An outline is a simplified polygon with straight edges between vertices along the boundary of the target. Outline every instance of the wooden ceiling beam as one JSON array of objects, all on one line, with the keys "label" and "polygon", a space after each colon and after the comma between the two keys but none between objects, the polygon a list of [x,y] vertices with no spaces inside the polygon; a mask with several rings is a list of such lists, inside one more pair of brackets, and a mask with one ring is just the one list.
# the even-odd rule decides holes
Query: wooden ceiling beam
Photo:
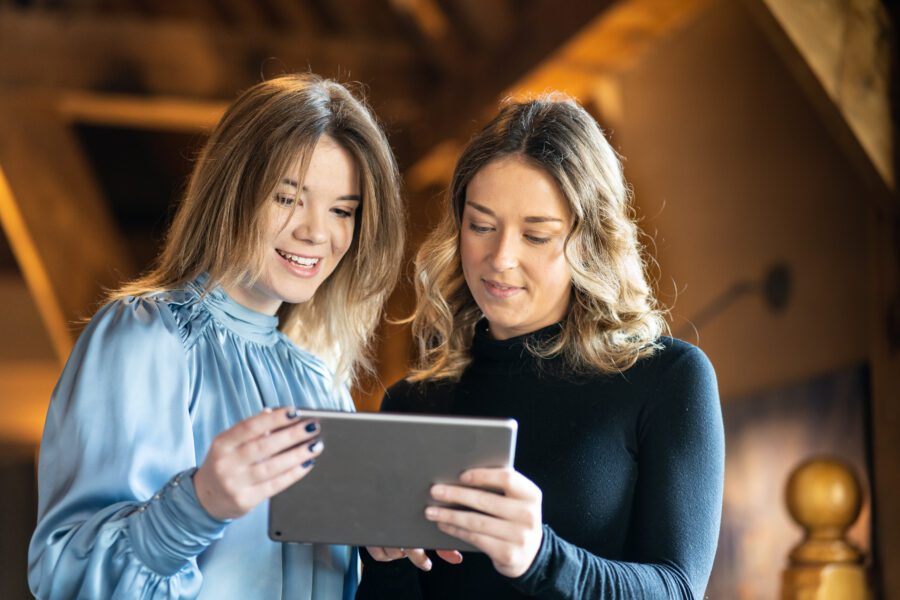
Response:
[{"label": "wooden ceiling beam", "polygon": [[396,12],[409,18],[423,37],[434,43],[440,43],[447,37],[450,27],[449,20],[437,0],[389,0],[391,6]]},{"label": "wooden ceiling beam", "polygon": [[68,354],[72,345],[72,338],[69,333],[63,309],[55,293],[51,278],[38,250],[37,244],[27,225],[27,222],[20,208],[20,201],[15,195],[0,163],[0,225],[13,251],[28,288],[40,314],[57,358]]},{"label": "wooden ceiling beam", "polygon": [[55,112],[17,104],[11,105],[9,99],[0,101],[0,166],[3,176],[0,182],[0,219],[25,280],[34,298],[60,362],[67,357],[78,322],[91,313],[105,288],[114,287],[124,279],[136,274],[127,249],[110,216],[74,133]]},{"label": "wooden ceiling beam", "polygon": [[455,76],[446,78],[435,95],[436,103],[427,110],[427,115],[440,115],[439,119],[434,119],[416,140],[414,155],[420,157],[437,145],[451,138],[468,137],[477,127],[485,115],[494,112],[499,95],[538,64],[612,4],[613,0],[571,0],[562,11],[555,0],[536,0],[520,17],[517,27],[506,43],[493,52],[466,56],[466,69]]},{"label": "wooden ceiling beam", "polygon": [[43,12],[2,9],[0,13],[0,81],[9,86],[58,87],[122,93],[140,93],[203,98],[233,98],[236,92],[268,76],[282,72],[309,70],[343,80],[363,77],[386,96],[418,97],[420,92],[419,73],[428,66],[407,42],[399,40],[354,37],[281,34],[257,31],[231,31],[182,20],[150,20],[128,17],[79,16],[71,17]]},{"label": "wooden ceiling beam", "polygon": [[[463,134],[439,141],[413,164],[407,172],[408,185],[414,189],[446,185],[449,181],[456,158],[470,132],[487,115],[493,114],[498,100],[503,97],[521,97],[538,92],[559,90],[576,97],[586,105],[594,107],[603,118],[605,126],[614,126],[622,121],[623,108],[618,97],[620,75],[638,63],[643,56],[662,40],[691,21],[709,4],[710,0],[622,0],[601,11],[551,52],[535,60],[531,68],[507,86],[493,92],[493,96],[485,100],[483,109],[469,117],[470,126],[461,128]],[[589,7],[584,7],[585,16],[590,12]]]},{"label": "wooden ceiling beam", "polygon": [[389,0],[390,5],[400,22],[410,32],[412,40],[422,51],[429,61],[437,67],[443,77],[458,77],[469,67],[466,46],[460,36],[458,29],[436,0]]},{"label": "wooden ceiling beam", "polygon": [[202,133],[210,131],[227,109],[227,102],[221,101],[198,100],[170,97],[151,97],[96,93],[73,90],[55,94],[50,98],[45,97],[43,103],[53,108],[56,113],[67,122],[128,128]]},{"label": "wooden ceiling beam", "polygon": [[886,198],[896,187],[896,179],[893,140],[894,124],[892,120],[890,100],[891,55],[890,40],[898,32],[892,32],[887,9],[880,0],[851,0],[844,2],[793,2],[786,0],[744,0],[746,4],[817,110],[831,133],[866,180],[879,195]]}]

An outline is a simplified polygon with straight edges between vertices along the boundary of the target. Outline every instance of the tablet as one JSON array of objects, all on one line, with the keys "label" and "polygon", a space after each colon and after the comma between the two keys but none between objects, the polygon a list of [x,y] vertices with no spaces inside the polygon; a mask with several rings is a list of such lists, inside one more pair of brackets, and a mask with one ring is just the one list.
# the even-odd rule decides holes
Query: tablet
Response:
[{"label": "tablet", "polygon": [[518,423],[511,419],[466,418],[387,413],[357,413],[301,410],[301,418],[319,419],[324,449],[308,475],[271,499],[269,505],[269,537],[276,541],[329,543],[353,545],[478,551],[474,547],[442,532],[423,516],[426,505],[437,504],[429,495],[430,487],[436,483],[457,483],[461,472],[473,467],[512,467]]}]

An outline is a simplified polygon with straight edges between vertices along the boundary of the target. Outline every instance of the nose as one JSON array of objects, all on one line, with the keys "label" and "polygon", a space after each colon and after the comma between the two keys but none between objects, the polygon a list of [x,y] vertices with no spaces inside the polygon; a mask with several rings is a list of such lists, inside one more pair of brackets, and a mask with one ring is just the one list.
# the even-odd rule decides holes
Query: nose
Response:
[{"label": "nose", "polygon": [[518,266],[518,255],[517,257],[518,245],[517,240],[515,236],[508,232],[503,232],[498,238],[495,246],[490,257],[490,264],[495,271],[500,272],[512,269]]},{"label": "nose", "polygon": [[327,235],[324,217],[311,207],[301,207],[296,210],[297,216],[297,221],[295,225],[293,234],[296,239],[315,245],[327,242]]}]

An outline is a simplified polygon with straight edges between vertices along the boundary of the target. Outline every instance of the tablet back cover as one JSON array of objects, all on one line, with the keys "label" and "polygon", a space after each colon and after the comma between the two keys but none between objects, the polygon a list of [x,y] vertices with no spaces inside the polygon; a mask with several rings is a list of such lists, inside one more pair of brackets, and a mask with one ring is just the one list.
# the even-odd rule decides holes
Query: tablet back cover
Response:
[{"label": "tablet back cover", "polygon": [[425,506],[438,503],[430,498],[429,489],[435,483],[458,483],[458,476],[469,467],[512,467],[515,448],[516,424],[515,420],[362,413],[337,413],[301,410],[302,418],[319,418],[325,449],[308,475],[269,501],[269,536],[277,541],[330,543],[355,545],[478,551],[462,541],[445,534],[424,518]]}]

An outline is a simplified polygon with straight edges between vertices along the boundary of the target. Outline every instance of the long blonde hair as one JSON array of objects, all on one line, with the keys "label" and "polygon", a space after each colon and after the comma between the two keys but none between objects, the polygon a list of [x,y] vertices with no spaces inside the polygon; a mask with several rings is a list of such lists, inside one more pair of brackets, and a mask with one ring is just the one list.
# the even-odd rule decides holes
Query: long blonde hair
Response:
[{"label": "long blonde hair", "polygon": [[505,157],[518,156],[553,176],[567,200],[575,222],[566,240],[565,255],[572,274],[572,298],[559,334],[539,345],[528,346],[531,353],[543,359],[561,355],[574,375],[620,372],[654,352],[665,324],[645,275],[645,265],[630,202],[630,192],[624,180],[621,163],[595,120],[573,100],[558,94],[525,102],[511,102],[467,144],[456,166],[441,223],[420,248],[416,258],[417,307],[411,319],[413,334],[418,346],[418,361],[409,380],[458,379],[471,360],[469,352],[477,323],[483,316],[465,282],[460,260],[459,239],[467,187],[477,172],[488,164]]},{"label": "long blonde hair", "polygon": [[309,302],[283,305],[278,310],[279,327],[299,345],[319,355],[335,366],[340,380],[352,381],[358,371],[372,371],[369,347],[384,304],[397,279],[402,258],[405,230],[398,169],[387,139],[367,106],[340,84],[308,73],[278,77],[258,84],[243,92],[224,114],[200,154],[154,268],[111,294],[113,299],[179,288],[205,271],[210,276],[206,287],[245,285],[262,275],[264,212],[282,178],[299,159],[301,182],[317,140],[325,134],[352,154],[359,173],[362,202],[351,245],[334,272],[321,285]]}]

